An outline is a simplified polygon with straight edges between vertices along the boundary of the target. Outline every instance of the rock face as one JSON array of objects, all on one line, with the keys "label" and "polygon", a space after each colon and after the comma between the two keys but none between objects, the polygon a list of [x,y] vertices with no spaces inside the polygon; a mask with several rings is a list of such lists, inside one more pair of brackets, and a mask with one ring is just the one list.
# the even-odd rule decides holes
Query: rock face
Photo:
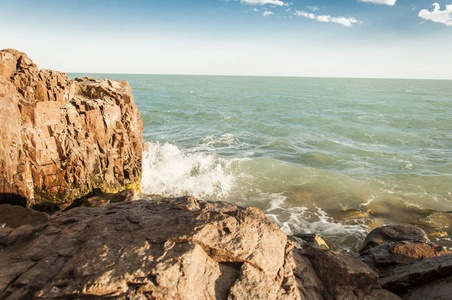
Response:
[{"label": "rock face", "polygon": [[295,249],[293,242],[287,240],[287,236],[258,209],[253,207],[243,208],[220,202],[206,202],[189,197],[151,201],[141,200],[111,204],[95,208],[79,207],[60,214],[42,225],[35,226],[27,225],[14,229],[6,227],[0,230],[0,299],[88,299],[97,298],[122,299],[399,299],[395,295],[380,288],[377,274],[364,264],[330,251],[315,249],[305,252]]},{"label": "rock face", "polygon": [[46,70],[38,70],[37,66],[23,53],[10,49],[0,51],[0,203],[20,204],[30,206],[42,203],[51,203],[60,209],[69,205],[74,199],[79,198],[97,189],[107,192],[115,192],[129,187],[138,190],[141,177],[142,139],[142,121],[133,100],[129,84],[124,81],[96,80],[89,78],[78,78],[75,82],[62,73]]}]

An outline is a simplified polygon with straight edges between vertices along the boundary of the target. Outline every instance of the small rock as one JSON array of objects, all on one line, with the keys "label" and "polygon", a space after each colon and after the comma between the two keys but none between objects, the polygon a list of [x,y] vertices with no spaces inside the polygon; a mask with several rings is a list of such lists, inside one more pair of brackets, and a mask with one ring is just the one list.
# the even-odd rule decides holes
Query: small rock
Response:
[{"label": "small rock", "polygon": [[303,234],[299,233],[301,234],[296,234],[289,237],[297,243],[297,247],[302,249],[304,250],[308,250],[312,248],[319,249],[329,250],[329,247],[325,241],[319,235],[315,234]]}]

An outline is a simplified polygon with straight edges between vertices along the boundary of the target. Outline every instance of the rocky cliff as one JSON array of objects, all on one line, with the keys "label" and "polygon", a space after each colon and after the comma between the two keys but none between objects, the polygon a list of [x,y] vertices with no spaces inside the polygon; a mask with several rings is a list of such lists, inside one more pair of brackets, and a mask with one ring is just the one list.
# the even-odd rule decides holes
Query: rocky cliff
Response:
[{"label": "rocky cliff", "polygon": [[142,137],[142,122],[134,102],[130,87],[126,81],[96,80],[89,78],[78,78],[74,81],[62,73],[48,70],[40,70],[24,53],[8,49],[0,51],[0,203],[11,203],[31,206],[46,203],[60,209],[69,205],[72,201],[98,189],[104,192],[113,192],[128,188],[139,190],[141,175]]}]

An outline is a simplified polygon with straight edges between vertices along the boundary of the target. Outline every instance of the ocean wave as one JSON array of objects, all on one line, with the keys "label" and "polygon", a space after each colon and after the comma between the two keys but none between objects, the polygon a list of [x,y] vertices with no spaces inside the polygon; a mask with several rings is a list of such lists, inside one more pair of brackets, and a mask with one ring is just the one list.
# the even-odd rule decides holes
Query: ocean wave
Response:
[{"label": "ocean wave", "polygon": [[149,143],[149,150],[143,156],[142,193],[150,195],[175,196],[191,195],[202,198],[212,198],[219,199],[227,197],[236,184],[236,177],[232,173],[232,165],[236,163],[238,159],[225,159],[213,154],[207,154],[199,152],[190,153],[184,152],[176,146],[168,143],[158,143]]},{"label": "ocean wave", "polygon": [[[204,200],[225,201],[242,206],[257,206],[287,234],[306,233],[315,233],[321,235],[333,249],[345,252],[354,252],[369,230],[371,224],[386,224],[394,222],[413,222],[430,225],[425,219],[428,215],[427,208],[441,210],[450,202],[446,199],[435,199],[417,184],[409,183],[412,194],[399,190],[400,182],[393,182],[363,179],[357,180],[343,174],[268,158],[238,158],[221,156],[212,151],[179,148],[171,143],[149,143],[149,149],[143,156],[142,195],[143,199],[153,195],[168,197],[191,195]],[[209,136],[204,140],[208,144],[223,140],[224,145],[235,143],[233,134],[219,137]],[[451,189],[447,189],[450,198]],[[434,199],[426,202],[426,198]]]}]

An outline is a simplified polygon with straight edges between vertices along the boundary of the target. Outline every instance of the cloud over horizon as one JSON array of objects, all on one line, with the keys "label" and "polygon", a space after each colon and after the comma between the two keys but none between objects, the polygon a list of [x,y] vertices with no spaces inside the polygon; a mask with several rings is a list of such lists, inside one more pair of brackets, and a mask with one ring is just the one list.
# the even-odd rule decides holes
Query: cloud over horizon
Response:
[{"label": "cloud over horizon", "polygon": [[397,0],[361,0],[359,1],[364,2],[378,4],[382,4],[390,6],[394,6]]},{"label": "cloud over horizon", "polygon": [[261,14],[265,17],[275,14],[273,12],[269,11],[265,11]]},{"label": "cloud over horizon", "polygon": [[445,10],[441,10],[439,4],[437,3],[433,3],[434,8],[432,12],[427,9],[423,9],[419,12],[418,16],[422,18],[423,19],[435,22],[444,24],[447,26],[452,26],[452,4],[447,5],[445,6]]},{"label": "cloud over horizon", "polygon": [[332,17],[328,15],[316,15],[312,13],[308,13],[304,11],[300,11],[296,10],[295,11],[294,15],[304,17],[322,22],[328,22],[337,23],[347,27],[353,26],[351,25],[359,21],[352,17],[347,18],[345,17]]}]

